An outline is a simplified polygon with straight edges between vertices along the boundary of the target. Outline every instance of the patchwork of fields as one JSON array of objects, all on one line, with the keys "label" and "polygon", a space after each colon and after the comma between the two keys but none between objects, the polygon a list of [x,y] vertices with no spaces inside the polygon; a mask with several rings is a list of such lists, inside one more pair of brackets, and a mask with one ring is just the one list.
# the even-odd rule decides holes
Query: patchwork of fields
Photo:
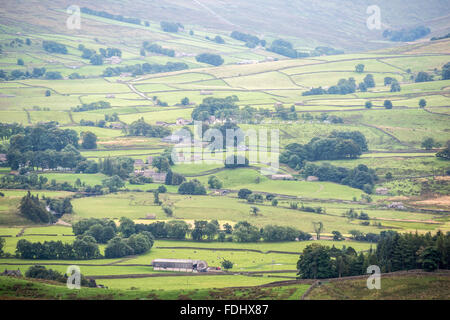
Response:
[{"label": "patchwork of fields", "polygon": [[[305,144],[316,138],[327,138],[335,131],[358,131],[366,137],[368,150],[356,159],[325,160],[313,161],[317,165],[328,164],[352,170],[358,166],[366,166],[379,176],[372,187],[386,191],[368,194],[360,188],[328,181],[312,181],[303,176],[303,170],[282,164],[277,173],[292,175],[292,180],[278,180],[260,171],[268,165],[258,164],[245,168],[231,169],[224,167],[224,161],[173,165],[169,168],[189,180],[196,179],[207,188],[204,195],[178,194],[179,186],[169,185],[158,195],[164,204],[170,204],[172,213],[168,214],[165,207],[155,203],[154,193],[163,183],[134,183],[128,179],[117,190],[105,191],[108,173],[77,173],[73,170],[38,170],[37,177],[49,182],[50,188],[39,187],[0,188],[0,235],[5,241],[0,268],[19,269],[24,273],[33,265],[42,265],[65,274],[68,265],[79,265],[83,274],[110,288],[111,295],[123,289],[127,298],[137,297],[145,290],[148,297],[176,298],[194,289],[199,299],[219,288],[260,286],[275,281],[296,279],[299,255],[309,244],[316,243],[336,248],[351,247],[358,253],[376,248],[376,243],[355,240],[354,230],[369,235],[391,230],[403,233],[450,232],[449,161],[435,156],[450,139],[450,80],[444,80],[440,69],[450,61],[450,40],[446,39],[420,46],[410,45],[371,52],[289,59],[258,46],[250,48],[227,33],[191,25],[177,33],[164,33],[155,21],[146,27],[85,14],[86,29],[102,28],[104,33],[99,37],[86,34],[61,34],[29,31],[19,26],[8,26],[0,21],[0,69],[8,73],[17,70],[30,73],[35,68],[44,68],[49,72],[59,72],[63,77],[58,80],[24,77],[0,82],[0,122],[30,126],[56,120],[59,129],[72,129],[80,136],[89,131],[96,135],[96,149],[80,149],[80,155],[98,164],[107,159],[129,158],[143,161],[160,156],[174,145],[161,137],[129,135],[128,128],[141,119],[151,125],[164,126],[173,134],[185,125],[175,124],[181,119],[191,119],[193,111],[207,98],[237,97],[237,108],[267,109],[263,116],[238,123],[242,130],[280,130],[280,154],[292,143]],[[31,242],[58,241],[69,244],[76,240],[71,225],[88,218],[111,219],[119,226],[122,216],[143,224],[185,220],[192,228],[198,220],[217,220],[220,232],[225,232],[225,223],[233,227],[239,222],[247,221],[258,229],[273,225],[296,228],[313,236],[313,240],[272,242],[196,241],[189,235],[186,240],[157,239],[149,252],[117,259],[71,260],[25,260],[15,256],[18,241],[24,239]],[[127,71],[118,76],[105,77],[103,72],[113,64],[93,65],[81,57],[80,44],[95,50],[111,46],[122,51],[119,67],[148,64],[186,63],[188,70],[131,76]],[[71,199],[72,213],[62,215],[54,225],[30,222],[20,211],[20,204],[29,189],[41,198]],[[211,266],[220,267],[223,260],[233,261],[233,268],[226,273],[191,275],[154,271],[150,263],[155,259],[203,259]],[[352,78],[360,84],[369,73],[376,83],[365,92],[359,91],[349,94],[302,95],[313,88],[330,88],[343,79]],[[342,298],[338,293],[361,283],[325,284],[308,297],[316,299]],[[299,284],[266,291],[272,298],[300,299],[310,284]],[[175,57],[152,53],[140,54],[141,45],[145,40],[175,50]],[[224,64],[215,67],[196,60],[195,55],[206,52],[223,56]],[[42,48],[42,41],[54,41],[67,46],[67,54],[49,53]],[[255,203],[237,196],[240,189],[249,189],[263,198]],[[83,111],[74,108],[101,101],[109,103],[109,108]],[[99,186],[100,192],[94,195],[85,190],[55,191],[64,183],[68,189]],[[17,176],[21,170],[12,170],[5,161],[0,169],[0,177]],[[296,117],[291,120],[278,118],[279,106],[286,106]],[[415,82],[413,77],[420,71],[433,75],[433,81]],[[394,92],[384,83],[386,76],[396,80],[402,91]],[[442,280],[436,278],[412,279],[407,280],[416,286]],[[67,295],[53,284],[42,284],[41,290]],[[396,298],[399,290],[394,280],[389,280],[393,291],[382,298]],[[31,45],[12,46],[16,38],[30,39]],[[125,29],[130,35],[122,40],[114,36],[114,31]],[[367,213],[368,219],[349,218],[348,212]],[[2,136],[0,153],[6,153],[10,140]],[[214,176],[222,182],[219,189],[207,185]],[[424,149],[422,142],[430,137],[436,145]],[[210,40],[219,34],[226,42],[222,44]],[[353,297],[364,299],[368,297],[358,289]],[[334,231],[339,231],[344,239],[333,241]],[[324,115],[341,119],[337,122],[320,119]],[[316,226],[319,222],[324,226],[318,240]],[[384,108],[385,99],[392,101],[393,109]],[[355,72],[357,64],[365,65],[364,72]],[[92,293],[83,290],[78,295],[88,298]],[[100,253],[105,254],[106,244],[99,244]],[[422,99],[426,99],[426,107],[418,106]],[[151,165],[134,165],[133,170]],[[269,35],[268,39],[275,40],[279,35]],[[239,155],[248,155],[247,151],[238,151]],[[267,195],[277,199],[276,205]],[[71,77],[76,72],[80,78]]]}]

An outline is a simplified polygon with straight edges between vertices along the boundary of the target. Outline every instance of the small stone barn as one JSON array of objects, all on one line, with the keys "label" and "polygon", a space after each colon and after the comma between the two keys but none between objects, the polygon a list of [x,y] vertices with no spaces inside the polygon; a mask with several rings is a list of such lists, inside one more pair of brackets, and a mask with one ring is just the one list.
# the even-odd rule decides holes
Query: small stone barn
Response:
[{"label": "small stone barn", "polygon": [[201,260],[179,259],[156,259],[152,261],[153,270],[158,271],[167,271],[188,272],[206,272],[208,266],[206,261]]}]

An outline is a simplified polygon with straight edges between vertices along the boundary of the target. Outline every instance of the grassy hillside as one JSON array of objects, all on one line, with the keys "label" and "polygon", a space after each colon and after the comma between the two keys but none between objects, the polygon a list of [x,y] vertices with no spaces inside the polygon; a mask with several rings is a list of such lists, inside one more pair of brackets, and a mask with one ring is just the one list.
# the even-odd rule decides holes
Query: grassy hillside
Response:
[{"label": "grassy hillside", "polygon": [[29,279],[21,279],[9,277],[0,277],[0,299],[29,299],[74,300],[133,300],[137,299],[150,300],[162,299],[165,300],[182,299],[199,300],[217,299],[234,300],[254,300],[258,299],[267,300],[298,300],[305,293],[309,286],[308,284],[277,287],[247,287],[243,286],[238,288],[182,290],[143,290],[139,289],[129,290],[86,288],[79,290],[70,290],[64,284],[48,281],[41,281]]},{"label": "grassy hillside", "polygon": [[326,283],[315,288],[307,295],[306,299],[311,300],[410,300],[447,300],[450,294],[450,277],[430,274],[431,275],[403,275],[399,276],[381,277],[381,290],[367,290],[366,279],[337,281]]},{"label": "grassy hillside", "polygon": [[[78,1],[78,5],[117,14],[149,20],[154,24],[164,20],[180,22],[188,26],[199,25],[218,30],[227,30],[256,31],[257,35],[270,39],[280,34],[288,37],[297,38],[296,46],[302,48],[326,44],[347,50],[364,50],[388,46],[381,36],[382,30],[370,30],[366,27],[367,7],[375,3],[366,0],[355,2],[348,0],[343,2],[338,0],[311,3],[305,0],[284,1],[275,3],[265,0],[239,1],[235,0],[226,2],[210,0],[183,1],[171,0],[146,1],[142,0],[131,1],[123,0],[119,1]],[[446,17],[449,13],[448,4],[444,1],[409,1],[407,8],[404,2],[383,0],[376,3],[380,8],[382,29],[390,28],[397,29],[425,25],[431,28],[432,32],[431,36],[448,34],[450,26]],[[3,13],[1,20],[11,23],[18,22],[26,29],[38,27],[42,30],[54,30],[63,26],[65,22],[57,20],[65,17],[65,10],[72,2],[64,0],[57,0],[50,3],[46,1],[34,1],[24,4],[6,0],[2,7],[3,12],[8,12],[8,16]],[[88,22],[83,27],[91,33],[104,33],[98,25]],[[38,19],[33,13],[46,11],[51,15],[40,14]],[[164,34],[157,36],[164,39]],[[115,33],[118,28],[112,27]]]}]

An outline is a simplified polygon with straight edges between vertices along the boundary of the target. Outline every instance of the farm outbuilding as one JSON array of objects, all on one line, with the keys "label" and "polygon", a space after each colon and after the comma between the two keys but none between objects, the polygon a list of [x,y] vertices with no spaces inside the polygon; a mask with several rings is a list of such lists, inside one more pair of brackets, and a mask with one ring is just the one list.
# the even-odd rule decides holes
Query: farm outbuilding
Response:
[{"label": "farm outbuilding", "polygon": [[156,259],[152,261],[153,270],[158,271],[168,271],[189,272],[206,272],[208,266],[206,261],[201,260],[179,259]]}]

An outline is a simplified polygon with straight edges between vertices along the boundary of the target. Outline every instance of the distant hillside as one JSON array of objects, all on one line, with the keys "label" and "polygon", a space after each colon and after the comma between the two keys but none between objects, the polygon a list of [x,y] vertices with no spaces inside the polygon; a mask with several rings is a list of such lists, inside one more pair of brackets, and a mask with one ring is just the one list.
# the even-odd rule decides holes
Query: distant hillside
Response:
[{"label": "distant hillside", "polygon": [[[447,0],[432,0],[426,1],[412,0],[407,2],[400,0],[362,0],[358,1],[344,0],[313,1],[309,0],[282,0],[278,1],[262,0],[229,0],[225,1],[213,0],[88,0],[79,0],[76,5],[88,7],[95,10],[103,10],[113,14],[157,22],[164,20],[178,22],[188,26],[194,25],[221,30],[228,32],[235,30],[254,33],[259,37],[282,35],[303,39],[296,45],[313,47],[319,45],[327,45],[348,51],[361,51],[397,45],[382,38],[382,32],[387,29],[397,30],[422,25],[431,29],[431,33],[427,37],[441,36],[450,32],[450,8]],[[66,17],[65,9],[75,3],[67,0],[20,1],[4,0],[0,9],[0,23],[8,25],[19,25],[30,27],[40,26],[43,30],[65,33],[64,26],[58,19]],[[370,30],[366,27],[367,7],[376,3],[381,9],[382,30]],[[84,31],[101,33],[101,29],[90,28]]]}]

